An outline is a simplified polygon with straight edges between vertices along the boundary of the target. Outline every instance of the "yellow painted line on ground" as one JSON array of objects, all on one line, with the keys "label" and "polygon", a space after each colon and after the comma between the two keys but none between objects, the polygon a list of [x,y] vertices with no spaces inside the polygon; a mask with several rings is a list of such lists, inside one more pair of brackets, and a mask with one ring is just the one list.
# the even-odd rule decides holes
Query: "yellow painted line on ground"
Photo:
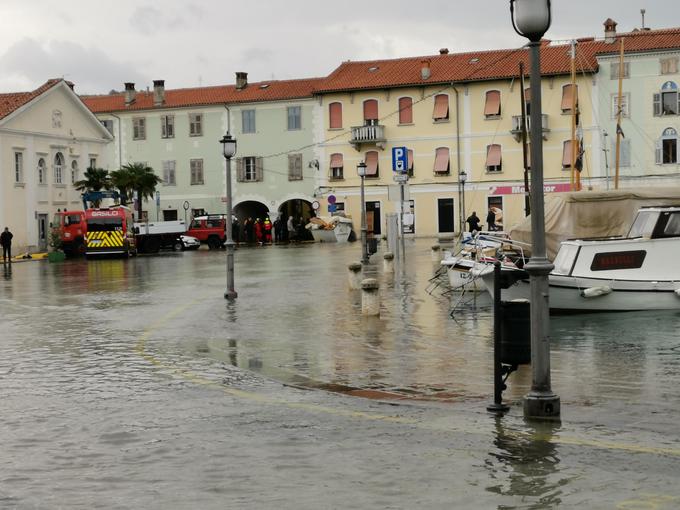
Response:
[{"label": "yellow painted line on ground", "polygon": [[[447,431],[454,431],[449,427],[434,426],[419,420],[396,416],[333,408],[316,404],[289,401],[271,397],[262,394],[226,387],[221,383],[203,377],[189,370],[165,363],[146,351],[146,343],[150,336],[166,323],[200,301],[195,300],[189,303],[178,306],[143,331],[139,338],[135,349],[141,357],[154,366],[177,375],[185,380],[197,385],[215,388],[230,396],[270,405],[279,405],[311,412],[321,412],[326,414],[373,421],[381,421],[400,424],[413,425],[432,430]],[[639,453],[680,457],[680,448],[655,447],[624,443],[585,439],[560,435],[547,435],[543,433],[529,433],[521,431],[506,430],[503,434],[507,437],[537,441],[543,441],[557,445],[584,446],[601,449]],[[488,433],[477,429],[455,428],[458,432],[472,434],[485,435]]]}]

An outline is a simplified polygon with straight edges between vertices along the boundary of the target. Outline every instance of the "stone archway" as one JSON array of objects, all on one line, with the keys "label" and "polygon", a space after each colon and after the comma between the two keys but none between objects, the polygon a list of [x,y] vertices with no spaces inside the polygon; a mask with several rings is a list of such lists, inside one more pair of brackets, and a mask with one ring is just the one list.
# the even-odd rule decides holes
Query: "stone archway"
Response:
[{"label": "stone archway", "polygon": [[[298,239],[303,240],[314,240],[310,232],[304,227],[315,214],[312,208],[312,203],[304,199],[291,199],[283,202],[279,207],[277,212],[281,222],[285,225],[289,217],[293,216],[293,221],[295,225],[302,225],[297,229],[298,235]],[[287,230],[282,228],[284,231],[284,239],[280,239],[283,241],[287,240]]]},{"label": "stone archway", "polygon": [[269,208],[262,202],[254,200],[247,200],[239,203],[234,206],[233,211],[234,216],[238,219],[238,229],[234,233],[234,239],[238,242],[254,243],[254,239],[253,235],[252,228],[246,226],[246,220],[249,220],[250,225],[259,218],[263,220],[270,215]]}]

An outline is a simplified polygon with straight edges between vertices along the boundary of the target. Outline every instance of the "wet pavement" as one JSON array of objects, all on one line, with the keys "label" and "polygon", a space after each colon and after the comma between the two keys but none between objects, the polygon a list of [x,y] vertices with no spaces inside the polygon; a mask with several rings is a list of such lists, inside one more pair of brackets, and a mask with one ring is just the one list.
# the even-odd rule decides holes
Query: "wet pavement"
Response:
[{"label": "wet pavement", "polygon": [[394,275],[383,273],[380,252],[366,272],[380,281],[382,305],[379,319],[360,316],[360,294],[347,288],[347,264],[358,259],[359,245],[309,245],[240,249],[236,255],[236,303],[224,303],[225,253],[206,251],[164,254],[127,260],[70,261],[54,264],[38,261],[15,264],[0,282],[0,427],[1,433],[0,508],[640,508],[680,508],[680,410],[680,314],[671,312],[586,315],[551,318],[553,388],[562,400],[562,422],[554,425],[524,422],[520,400],[530,387],[530,366],[511,376],[505,396],[512,410],[499,420],[484,410],[492,397],[492,320],[489,298],[426,293],[436,264],[430,258],[431,239],[407,243],[406,261]]}]

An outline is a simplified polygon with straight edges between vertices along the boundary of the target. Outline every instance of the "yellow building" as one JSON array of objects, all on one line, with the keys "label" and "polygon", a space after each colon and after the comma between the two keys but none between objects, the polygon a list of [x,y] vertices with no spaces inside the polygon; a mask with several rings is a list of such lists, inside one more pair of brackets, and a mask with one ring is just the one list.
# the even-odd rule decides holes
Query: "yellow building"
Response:
[{"label": "yellow building", "polygon": [[[506,228],[524,218],[524,169],[521,136],[521,104],[520,61],[528,69],[528,52],[522,49],[450,54],[445,49],[435,56],[343,63],[318,87],[319,104],[323,113],[317,135],[321,140],[319,157],[328,181],[318,190],[322,215],[330,209],[343,210],[355,219],[355,229],[360,217],[360,182],[356,168],[362,159],[367,165],[365,184],[369,234],[385,233],[385,213],[398,212],[400,201],[393,177],[391,148],[406,147],[409,152],[409,178],[406,204],[413,216],[413,226],[405,228],[418,236],[436,236],[456,233],[465,226],[465,218],[474,211],[484,224],[489,206],[495,209],[498,226]],[[544,144],[544,173],[547,192],[568,191],[571,185],[571,87],[569,45],[546,45],[542,47],[542,101]],[[589,41],[583,41],[577,46],[576,81],[579,128],[585,150],[582,175],[587,187],[590,164],[591,136],[597,129],[592,113],[596,108],[591,90],[597,66]],[[527,89],[526,94],[530,109],[530,93]]]}]

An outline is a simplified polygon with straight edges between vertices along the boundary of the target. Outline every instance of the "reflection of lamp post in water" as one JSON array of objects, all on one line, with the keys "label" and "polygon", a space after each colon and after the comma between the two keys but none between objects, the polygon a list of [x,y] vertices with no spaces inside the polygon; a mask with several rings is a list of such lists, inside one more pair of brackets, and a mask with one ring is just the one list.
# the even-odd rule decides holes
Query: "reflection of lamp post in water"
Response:
[{"label": "reflection of lamp post in water", "polygon": [[235,138],[234,140],[228,132],[220,141],[223,146],[223,154],[226,160],[226,215],[225,219],[226,233],[227,238],[225,243],[227,252],[227,288],[224,295],[225,299],[232,300],[238,297],[234,287],[234,242],[232,238],[232,201],[231,178],[231,158],[235,155],[237,143]]},{"label": "reflection of lamp post in water", "polygon": [[361,180],[360,194],[361,208],[361,235],[362,255],[361,262],[366,265],[369,261],[367,242],[367,223],[366,214],[365,193],[364,182],[367,166],[366,164],[362,159],[357,166],[357,172]]},{"label": "reflection of lamp post in water", "polygon": [[530,297],[532,389],[524,399],[524,418],[549,419],[560,419],[560,398],[551,391],[550,370],[549,318],[549,292],[548,275],[554,267],[546,257],[543,180],[540,54],[541,39],[551,25],[551,9],[550,0],[511,0],[510,7],[513,27],[518,34],[529,39],[531,107],[530,111],[531,163],[531,202],[532,256],[524,268],[530,275]]}]

